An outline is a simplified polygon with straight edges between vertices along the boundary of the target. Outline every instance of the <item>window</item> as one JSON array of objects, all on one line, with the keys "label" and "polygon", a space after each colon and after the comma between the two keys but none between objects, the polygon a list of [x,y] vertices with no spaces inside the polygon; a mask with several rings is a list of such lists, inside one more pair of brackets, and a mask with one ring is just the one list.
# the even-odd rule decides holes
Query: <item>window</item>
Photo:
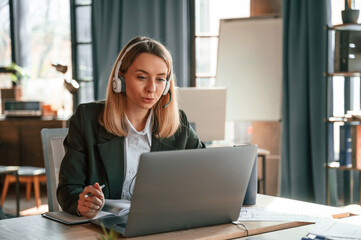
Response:
[{"label": "window", "polygon": [[196,22],[195,44],[196,54],[196,87],[210,87],[215,86],[217,61],[218,44],[219,34],[219,20],[225,18],[235,18],[250,17],[250,0],[225,0],[221,1],[217,0],[195,0]]},{"label": "window", "polygon": [[0,0],[0,26],[2,26],[0,29],[0,67],[10,66],[12,61],[11,56],[12,52],[11,47],[11,43],[10,22],[10,18],[9,1],[7,0]]},{"label": "window", "polygon": [[[19,20],[19,29],[14,29],[19,35],[19,56],[16,62],[27,69],[31,78],[22,84],[23,96],[24,100],[39,100],[51,106],[53,110],[57,110],[59,115],[70,115],[72,112],[72,97],[63,87],[63,78],[71,79],[71,48],[69,11],[70,9],[68,1],[47,0],[37,0],[27,1],[18,1],[19,5],[19,9],[14,9],[16,18]],[[52,64],[61,63],[68,66],[68,71],[64,74],[56,71]]]},{"label": "window", "polygon": [[71,0],[71,4],[72,38],[72,47],[73,57],[72,61],[74,70],[73,73],[73,79],[75,79],[79,82],[80,86],[78,94],[74,99],[74,104],[82,103],[92,101],[94,100],[93,72],[92,44],[91,25],[91,14],[92,0]]},{"label": "window", "polygon": [[[54,110],[59,110],[63,115],[66,111],[69,115],[72,111],[72,106],[71,95],[64,89],[63,84],[64,78],[71,79],[71,50],[70,27],[70,8],[69,1],[47,0],[0,0],[0,25],[1,41],[0,46],[1,50],[0,59],[1,66],[9,66],[13,61],[25,69],[30,77],[22,79],[21,86],[23,100],[35,100],[42,101],[46,104],[50,104]],[[64,74],[59,72],[51,65],[55,63],[61,63],[67,65],[69,70]],[[2,86],[7,84],[1,80]]]},{"label": "window", "polygon": [[52,63],[60,62],[65,64],[68,66],[68,70],[65,74],[66,77],[70,77],[71,73],[71,44],[70,37],[69,2],[65,1],[49,0],[33,0],[31,1],[19,1],[27,11],[25,12],[18,12],[19,16],[16,17],[21,20],[22,29],[18,29],[19,33],[19,38],[21,42],[21,47],[26,49],[27,51],[23,53],[19,62],[23,62],[23,66],[29,69],[32,79],[47,78],[54,78],[57,74],[52,66]]},{"label": "window", "polygon": [[8,0],[0,0],[0,74],[0,88],[8,88],[12,86],[11,76],[8,73],[7,75],[5,67],[9,67],[11,65],[13,52],[11,42],[11,38],[10,15],[10,4]]},{"label": "window", "polygon": [[[91,24],[91,12],[92,0],[72,0],[68,1],[48,0],[0,0],[0,67],[10,66],[14,62],[26,69],[31,78],[22,80],[22,100],[38,100],[51,105],[54,110],[58,110],[58,115],[69,116],[79,103],[91,101],[94,99],[93,86],[92,49]],[[79,93],[72,96],[63,86],[64,78],[68,80],[75,79],[80,83]],[[68,66],[68,69],[65,74],[59,72],[51,65],[57,63]],[[0,87],[11,87],[11,81],[0,77]],[[11,13],[15,16],[11,18],[10,14]],[[15,19],[12,23],[9,19]]]}]

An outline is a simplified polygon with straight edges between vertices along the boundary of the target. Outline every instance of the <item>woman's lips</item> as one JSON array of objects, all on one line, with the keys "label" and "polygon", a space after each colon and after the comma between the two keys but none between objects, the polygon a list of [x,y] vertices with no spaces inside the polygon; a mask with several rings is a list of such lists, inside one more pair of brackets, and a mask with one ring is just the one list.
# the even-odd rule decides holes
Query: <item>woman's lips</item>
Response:
[{"label": "woman's lips", "polygon": [[144,96],[143,101],[146,103],[152,103],[154,100],[154,98],[145,98]]}]

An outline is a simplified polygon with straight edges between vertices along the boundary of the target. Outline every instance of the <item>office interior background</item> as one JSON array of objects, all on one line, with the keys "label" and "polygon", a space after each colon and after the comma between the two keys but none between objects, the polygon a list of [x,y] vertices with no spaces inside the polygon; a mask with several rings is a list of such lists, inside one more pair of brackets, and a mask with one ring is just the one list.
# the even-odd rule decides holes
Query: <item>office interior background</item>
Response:
[{"label": "office interior background", "polygon": [[[324,120],[326,113],[326,91],[333,92],[333,101],[327,108],[331,108],[335,116],[344,115],[347,110],[360,110],[360,77],[354,77],[352,88],[357,90],[346,93],[344,76],[326,89],[325,81],[327,45],[325,26],[342,24],[341,13],[345,6],[345,2],[341,0],[190,0],[173,1],[161,0],[72,0],[68,1],[50,0],[0,0],[0,67],[4,69],[15,65],[22,67],[23,73],[14,80],[10,74],[0,73],[0,89],[21,88],[21,100],[38,100],[49,106],[48,114],[65,119],[69,118],[78,104],[91,101],[104,99],[107,82],[114,60],[122,47],[134,36],[143,35],[157,39],[166,45],[173,55],[175,73],[178,87],[217,88],[217,74],[219,30],[219,19],[279,16],[283,19],[282,34],[282,100],[282,117],[276,121],[225,121],[225,137],[223,141],[213,141],[217,144],[238,143],[255,144],[271,153],[267,157],[267,194],[280,196],[320,203],[326,203],[326,124]],[[359,202],[359,172],[331,170],[330,180],[331,205],[343,205],[354,202]],[[339,127],[336,123],[332,132],[335,159],[339,159],[340,148]],[[70,91],[64,87],[64,79],[70,83],[74,80],[80,86],[77,92]],[[67,66],[67,71],[58,71],[54,65]],[[361,1],[357,0],[353,4],[354,9],[360,9]],[[348,184],[351,177],[354,185]],[[262,97],[255,95],[255,99]],[[353,192],[351,199],[349,192]]]}]

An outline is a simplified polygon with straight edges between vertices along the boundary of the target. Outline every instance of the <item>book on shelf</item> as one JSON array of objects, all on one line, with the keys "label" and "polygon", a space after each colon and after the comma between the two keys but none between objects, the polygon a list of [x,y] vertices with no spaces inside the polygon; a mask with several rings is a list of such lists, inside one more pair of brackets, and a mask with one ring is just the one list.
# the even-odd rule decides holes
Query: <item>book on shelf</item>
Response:
[{"label": "book on shelf", "polygon": [[341,125],[340,128],[340,153],[339,160],[340,166],[352,167],[352,144],[351,131],[351,127],[350,123],[344,123],[344,125]]},{"label": "book on shelf", "polygon": [[332,123],[328,123],[328,149],[328,164],[335,162],[334,145],[334,124]]},{"label": "book on shelf", "polygon": [[357,169],[361,169],[361,125],[352,125],[351,128],[352,154],[352,167]]},{"label": "book on shelf", "polygon": [[123,217],[129,213],[130,205],[130,201],[122,199],[105,199],[105,204],[103,208],[94,218],[90,219],[83,217],[75,216],[63,211],[49,212],[43,213],[42,216],[51,219],[68,225],[72,225],[86,223],[92,220],[99,219],[108,216],[116,216]]}]

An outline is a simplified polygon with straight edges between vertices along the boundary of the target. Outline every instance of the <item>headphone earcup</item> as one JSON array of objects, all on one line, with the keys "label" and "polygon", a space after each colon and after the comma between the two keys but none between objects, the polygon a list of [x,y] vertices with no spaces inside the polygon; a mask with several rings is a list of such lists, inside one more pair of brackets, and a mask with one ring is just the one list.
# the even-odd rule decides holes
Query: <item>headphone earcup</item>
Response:
[{"label": "headphone earcup", "polygon": [[118,78],[114,78],[113,81],[113,90],[116,94],[117,93],[125,92],[125,81],[123,77],[121,76]]},{"label": "headphone earcup", "polygon": [[168,92],[170,87],[170,81],[167,80],[166,83],[164,90],[162,94],[163,95],[167,95]]}]

